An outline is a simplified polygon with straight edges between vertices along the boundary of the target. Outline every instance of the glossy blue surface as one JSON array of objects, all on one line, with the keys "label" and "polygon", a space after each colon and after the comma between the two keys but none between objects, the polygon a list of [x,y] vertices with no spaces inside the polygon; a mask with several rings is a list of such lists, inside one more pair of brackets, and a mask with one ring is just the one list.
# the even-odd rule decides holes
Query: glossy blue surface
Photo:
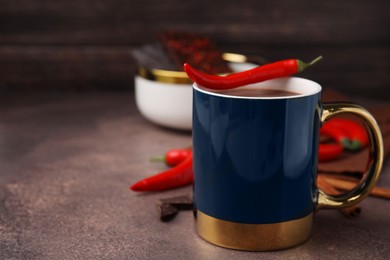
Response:
[{"label": "glossy blue surface", "polygon": [[304,97],[268,100],[264,99],[242,99],[213,96],[194,89],[193,116],[193,148],[195,180],[194,197],[197,209],[208,215],[225,220],[243,223],[275,223],[300,218],[313,212],[314,206],[315,188],[314,181],[317,166],[319,121],[318,106],[320,97],[319,93]]}]

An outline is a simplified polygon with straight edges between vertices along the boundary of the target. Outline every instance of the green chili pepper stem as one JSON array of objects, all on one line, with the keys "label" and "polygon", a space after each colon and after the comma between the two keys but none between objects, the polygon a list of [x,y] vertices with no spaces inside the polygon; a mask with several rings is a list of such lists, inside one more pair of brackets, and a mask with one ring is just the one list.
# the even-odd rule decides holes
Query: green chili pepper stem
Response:
[{"label": "green chili pepper stem", "polygon": [[306,63],[299,60],[297,60],[298,72],[300,72],[304,70],[308,67],[313,65],[323,58],[322,56],[318,56],[318,57],[311,61],[312,62]]},{"label": "green chili pepper stem", "polygon": [[158,157],[154,157],[149,160],[152,162],[165,162],[165,156],[162,156]]},{"label": "green chili pepper stem", "polygon": [[350,140],[346,138],[342,140],[341,143],[346,150],[354,152],[359,151],[362,147],[362,145],[360,141],[354,140]]},{"label": "green chili pepper stem", "polygon": [[351,151],[355,151],[355,152],[360,150],[362,147],[361,143],[359,141],[353,140],[354,141],[350,141],[349,146],[346,147],[347,149]]},{"label": "green chili pepper stem", "polygon": [[340,142],[343,146],[344,148],[348,148],[350,146],[350,142],[351,142],[348,138],[344,138],[340,140]]}]

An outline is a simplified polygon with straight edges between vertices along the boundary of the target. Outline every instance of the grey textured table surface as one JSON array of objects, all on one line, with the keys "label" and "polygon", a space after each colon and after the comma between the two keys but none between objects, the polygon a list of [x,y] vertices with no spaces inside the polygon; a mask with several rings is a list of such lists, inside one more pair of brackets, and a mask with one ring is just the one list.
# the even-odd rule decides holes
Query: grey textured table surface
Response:
[{"label": "grey textured table surface", "polygon": [[[336,211],[320,211],[316,214],[312,238],[302,245],[288,250],[273,252],[245,252],[220,248],[202,240],[194,232],[192,211],[183,211],[170,223],[160,222],[156,205],[157,199],[182,194],[191,194],[191,186],[158,193],[138,194],[129,191],[128,186],[135,181],[163,169],[164,165],[149,163],[149,157],[163,153],[168,148],[191,145],[191,134],[164,129],[146,121],[136,110],[133,93],[96,93],[92,94],[32,95],[0,95],[0,259],[256,259],[260,258],[273,259],[297,258],[302,259],[390,259],[390,202],[370,197],[361,203],[362,215],[350,221]],[[390,164],[386,163],[379,184],[390,188]]]}]

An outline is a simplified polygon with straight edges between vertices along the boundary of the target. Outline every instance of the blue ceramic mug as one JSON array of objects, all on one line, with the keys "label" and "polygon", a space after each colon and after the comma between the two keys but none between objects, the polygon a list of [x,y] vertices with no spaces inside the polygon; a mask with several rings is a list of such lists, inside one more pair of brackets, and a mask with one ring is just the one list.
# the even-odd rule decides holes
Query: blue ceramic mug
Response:
[{"label": "blue ceramic mug", "polygon": [[[223,247],[245,250],[267,251],[291,247],[306,241],[310,236],[314,211],[323,208],[339,208],[349,206],[362,200],[373,187],[379,176],[383,160],[383,142],[379,128],[375,120],[369,112],[358,105],[346,103],[320,103],[321,87],[318,83],[302,78],[291,77],[271,80],[243,87],[242,89],[262,89],[295,91],[296,95],[278,96],[241,96],[241,94],[209,90],[196,84],[193,85],[193,159],[195,180],[194,187],[194,199],[196,211],[196,229],[198,234],[207,241]],[[330,196],[316,187],[317,164],[319,141],[319,131],[322,124],[332,117],[341,113],[351,113],[360,117],[366,126],[370,140],[370,153],[369,164],[364,178],[354,190],[340,196]]]}]

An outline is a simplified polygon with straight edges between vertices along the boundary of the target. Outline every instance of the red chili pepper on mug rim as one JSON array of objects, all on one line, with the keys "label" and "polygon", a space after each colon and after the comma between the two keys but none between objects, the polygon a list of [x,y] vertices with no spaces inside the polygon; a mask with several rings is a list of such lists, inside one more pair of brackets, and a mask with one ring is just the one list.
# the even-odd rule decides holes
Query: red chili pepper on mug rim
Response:
[{"label": "red chili pepper on mug rim", "polygon": [[322,59],[322,56],[320,56],[308,63],[303,62],[297,59],[288,59],[279,61],[256,67],[252,69],[223,76],[207,74],[198,70],[197,70],[187,63],[184,64],[184,70],[191,80],[204,87],[217,90],[230,89],[271,79],[275,78],[284,77],[300,72]]}]

